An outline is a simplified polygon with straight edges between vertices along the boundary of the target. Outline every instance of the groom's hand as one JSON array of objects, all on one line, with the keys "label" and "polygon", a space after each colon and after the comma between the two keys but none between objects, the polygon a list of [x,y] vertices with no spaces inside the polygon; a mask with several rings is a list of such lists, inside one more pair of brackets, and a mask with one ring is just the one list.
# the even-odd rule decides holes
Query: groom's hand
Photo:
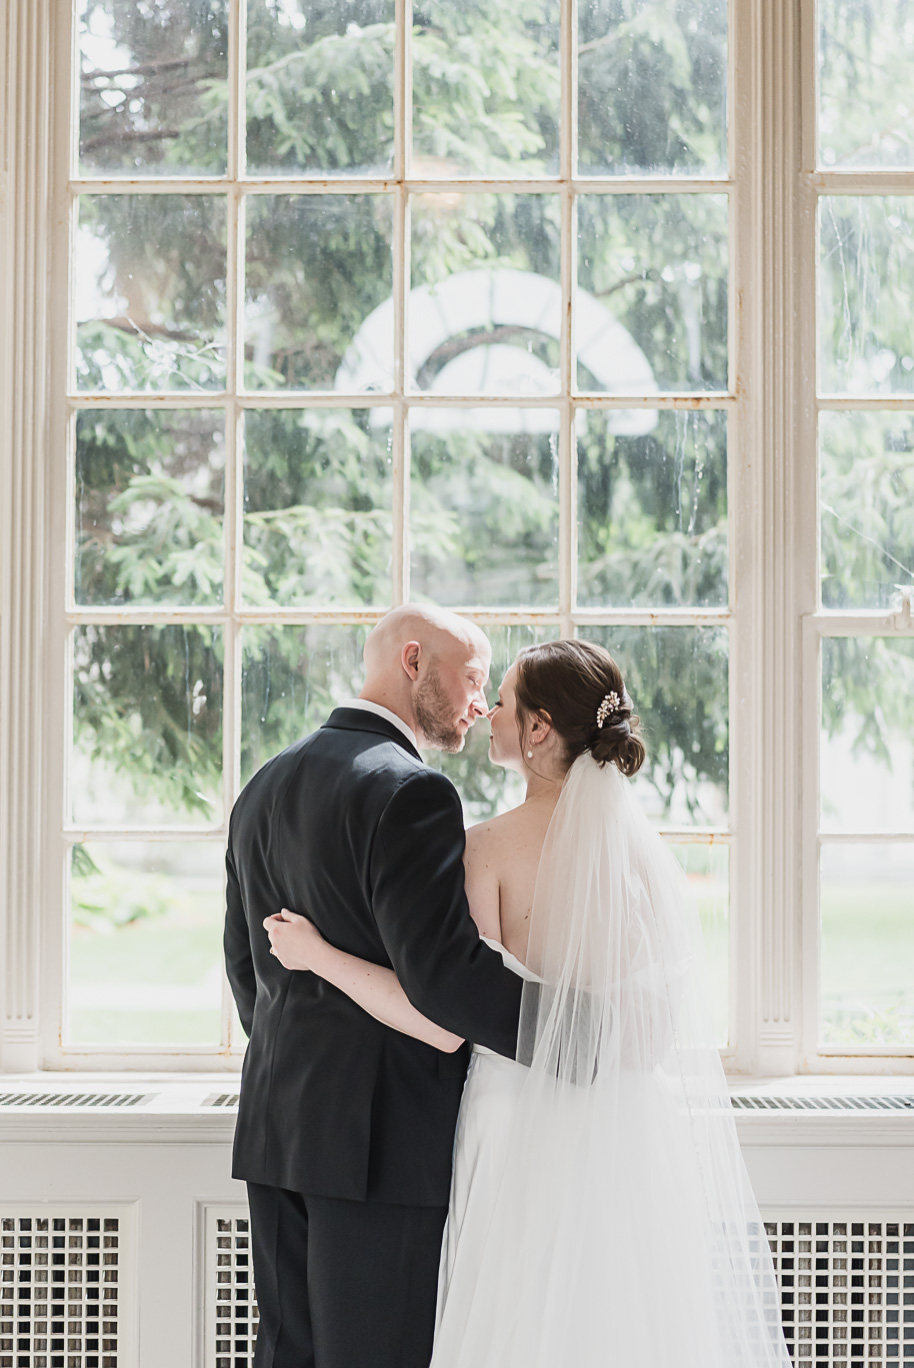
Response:
[{"label": "groom's hand", "polygon": [[271,942],[271,952],[285,968],[292,970],[313,970],[326,943],[311,922],[306,918],[283,908],[280,913],[264,918],[263,925]]}]

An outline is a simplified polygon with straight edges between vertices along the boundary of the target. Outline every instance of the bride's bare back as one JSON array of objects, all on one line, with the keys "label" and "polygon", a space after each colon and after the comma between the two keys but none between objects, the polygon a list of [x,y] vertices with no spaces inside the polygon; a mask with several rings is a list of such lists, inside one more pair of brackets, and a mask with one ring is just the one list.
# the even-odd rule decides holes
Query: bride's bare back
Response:
[{"label": "bride's bare back", "polygon": [[499,941],[523,963],[526,957],[529,923],[538,868],[546,833],[560,790],[552,787],[549,792],[529,798],[519,807],[469,829],[465,856],[466,890],[471,912],[481,934]]}]

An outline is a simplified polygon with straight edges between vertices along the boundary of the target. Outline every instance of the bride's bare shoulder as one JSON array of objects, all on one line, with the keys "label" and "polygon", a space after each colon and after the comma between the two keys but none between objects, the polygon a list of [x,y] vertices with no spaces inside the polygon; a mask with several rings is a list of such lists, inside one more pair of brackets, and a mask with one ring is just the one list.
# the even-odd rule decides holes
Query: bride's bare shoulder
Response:
[{"label": "bride's bare shoulder", "polygon": [[524,826],[526,815],[522,805],[468,828],[466,836],[468,858],[484,858],[488,855],[493,855],[516,835]]},{"label": "bride's bare shoulder", "polygon": [[498,940],[502,940],[501,919],[501,888],[505,862],[504,851],[510,847],[510,819],[514,817],[514,812],[509,812],[468,828],[465,853],[466,889],[471,913],[481,933]]}]

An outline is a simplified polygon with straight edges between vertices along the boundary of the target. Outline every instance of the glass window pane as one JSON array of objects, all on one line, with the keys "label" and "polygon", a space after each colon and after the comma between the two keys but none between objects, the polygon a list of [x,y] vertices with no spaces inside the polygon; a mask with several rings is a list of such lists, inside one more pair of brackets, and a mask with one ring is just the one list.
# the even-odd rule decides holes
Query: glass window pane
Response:
[{"label": "glass window pane", "polygon": [[392,260],[393,202],[389,195],[345,195],[253,195],[246,198],[247,248],[245,322],[245,378],[249,388],[362,391],[389,391],[393,386],[393,344]]},{"label": "glass window pane", "polygon": [[868,638],[829,638],[822,640],[822,727],[820,753],[821,822],[825,831],[914,831],[914,639]]},{"label": "glass window pane", "polygon": [[579,166],[583,175],[672,174],[683,176],[713,176],[727,174],[727,0],[579,0]]},{"label": "glass window pane", "polygon": [[914,872],[914,845],[874,844],[824,845],[821,860],[821,1040],[829,1044],[914,1045]]},{"label": "glass window pane", "polygon": [[70,788],[73,821],[104,826],[219,824],[222,818],[221,781],[223,650],[221,629],[208,626],[89,626],[77,627],[74,636],[74,734]]},{"label": "glass window pane", "polygon": [[724,844],[706,845],[671,843],[670,847],[685,872],[688,903],[699,919],[704,947],[708,994],[708,1004],[717,1042],[720,1046],[727,1046],[729,1038],[729,850]]},{"label": "glass window pane", "polygon": [[820,198],[820,238],[818,288],[819,382],[824,393],[876,394],[910,393],[914,388],[914,204],[907,197],[845,196]]},{"label": "glass window pane", "polygon": [[226,201],[220,195],[82,195],[75,249],[75,301],[78,389],[110,392],[221,389],[225,382]]},{"label": "glass window pane", "polygon": [[559,341],[562,315],[560,282],[560,212],[558,198],[552,195],[464,194],[448,193],[418,195],[412,199],[412,288],[409,304],[407,375],[418,390],[447,395],[539,395],[556,393],[559,387]]},{"label": "glass window pane", "polygon": [[391,596],[392,500],[391,409],[360,410],[282,410],[248,411],[245,418],[244,467],[244,598],[248,604],[295,605],[389,605]]},{"label": "glass window pane", "polygon": [[413,84],[413,143],[412,176],[420,178],[467,176],[515,177],[554,174],[558,171],[558,132],[560,93],[559,40],[560,3],[556,0],[502,0],[495,6],[484,0],[430,0],[414,6],[412,44]]},{"label": "glass window pane", "polygon": [[[456,786],[462,802],[467,826],[520,805],[525,799],[526,786],[520,774],[495,765],[489,759],[490,726],[486,720],[480,719],[470,728],[463,750],[456,754],[428,751],[423,754],[428,764],[443,771]],[[490,703],[494,703],[501,681],[520,650],[527,646],[559,638],[558,626],[496,625],[480,624],[492,646],[492,659],[486,695]]]},{"label": "glass window pane", "polygon": [[727,390],[728,375],[728,203],[726,195],[584,195],[578,199],[578,287],[575,298],[575,326],[578,386],[583,390],[623,394],[649,394],[659,390],[688,391]]},{"label": "glass window pane", "polygon": [[914,54],[914,15],[907,0],[880,0],[876,3],[849,3],[845,0],[818,0],[819,42],[818,62],[819,86],[819,159],[824,167],[914,167],[914,102],[911,95],[912,61]]},{"label": "glass window pane", "polygon": [[394,0],[330,0],[318,6],[303,0],[247,0],[247,165],[249,174],[367,175],[390,171],[393,159]]},{"label": "glass window pane", "polygon": [[95,409],[78,412],[76,427],[76,539],[75,594],[77,604],[99,605],[176,603],[218,605],[223,599],[224,414],[209,410],[127,410]]},{"label": "glass window pane", "polygon": [[80,7],[80,175],[168,176],[221,175],[226,171],[228,80],[228,0],[146,0],[126,4],[121,0],[82,0]]},{"label": "glass window pane", "polygon": [[434,409],[412,410],[410,540],[411,596],[446,606],[558,605],[558,414],[551,409]]},{"label": "glass window pane", "polygon": [[221,843],[175,842],[154,843],[93,841],[73,848],[66,1043],[113,1045],[156,1044],[169,1047],[181,1044],[219,1044],[222,998],[222,933],[224,921],[224,852]]},{"label": "glass window pane", "polygon": [[314,625],[250,626],[242,631],[242,695],[241,776],[243,784],[274,755],[322,725],[335,707],[360,692],[364,676],[362,654],[369,627],[361,625]]},{"label": "glass window pane", "polygon": [[726,627],[587,627],[579,628],[578,635],[608,648],[619,666],[641,721],[648,758],[635,781],[636,791],[652,820],[667,827],[726,826],[728,807],[728,632]]},{"label": "glass window pane", "polygon": [[[335,707],[359,693],[364,677],[362,651],[369,627],[358,625],[314,625],[306,626],[249,626],[243,633],[242,783],[246,781],[272,756],[320,726]],[[477,821],[522,802],[525,788],[519,777],[488,763],[489,726],[481,721],[471,729],[464,750],[456,756],[426,751],[426,761],[445,772],[458,787],[468,821]],[[558,635],[558,628],[484,626],[494,649],[488,694],[493,697],[507,668],[522,647]]]},{"label": "glass window pane", "polygon": [[897,602],[899,588],[914,586],[914,415],[907,413],[876,413],[822,412],[819,419],[822,603],[829,610],[853,607],[891,609]]},{"label": "glass window pane", "polygon": [[577,421],[578,507],[578,604],[582,606],[725,606],[728,596],[727,415],[719,412],[655,411],[579,411]]}]

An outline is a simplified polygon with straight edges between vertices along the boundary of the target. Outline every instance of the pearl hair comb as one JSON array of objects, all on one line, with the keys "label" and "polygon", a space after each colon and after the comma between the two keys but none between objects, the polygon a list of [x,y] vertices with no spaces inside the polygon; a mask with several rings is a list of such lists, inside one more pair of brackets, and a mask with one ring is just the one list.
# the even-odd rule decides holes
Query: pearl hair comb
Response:
[{"label": "pearl hair comb", "polygon": [[610,691],[603,699],[597,710],[596,721],[598,729],[602,729],[607,718],[612,714],[620,710],[622,705],[619,694],[615,691]]}]

